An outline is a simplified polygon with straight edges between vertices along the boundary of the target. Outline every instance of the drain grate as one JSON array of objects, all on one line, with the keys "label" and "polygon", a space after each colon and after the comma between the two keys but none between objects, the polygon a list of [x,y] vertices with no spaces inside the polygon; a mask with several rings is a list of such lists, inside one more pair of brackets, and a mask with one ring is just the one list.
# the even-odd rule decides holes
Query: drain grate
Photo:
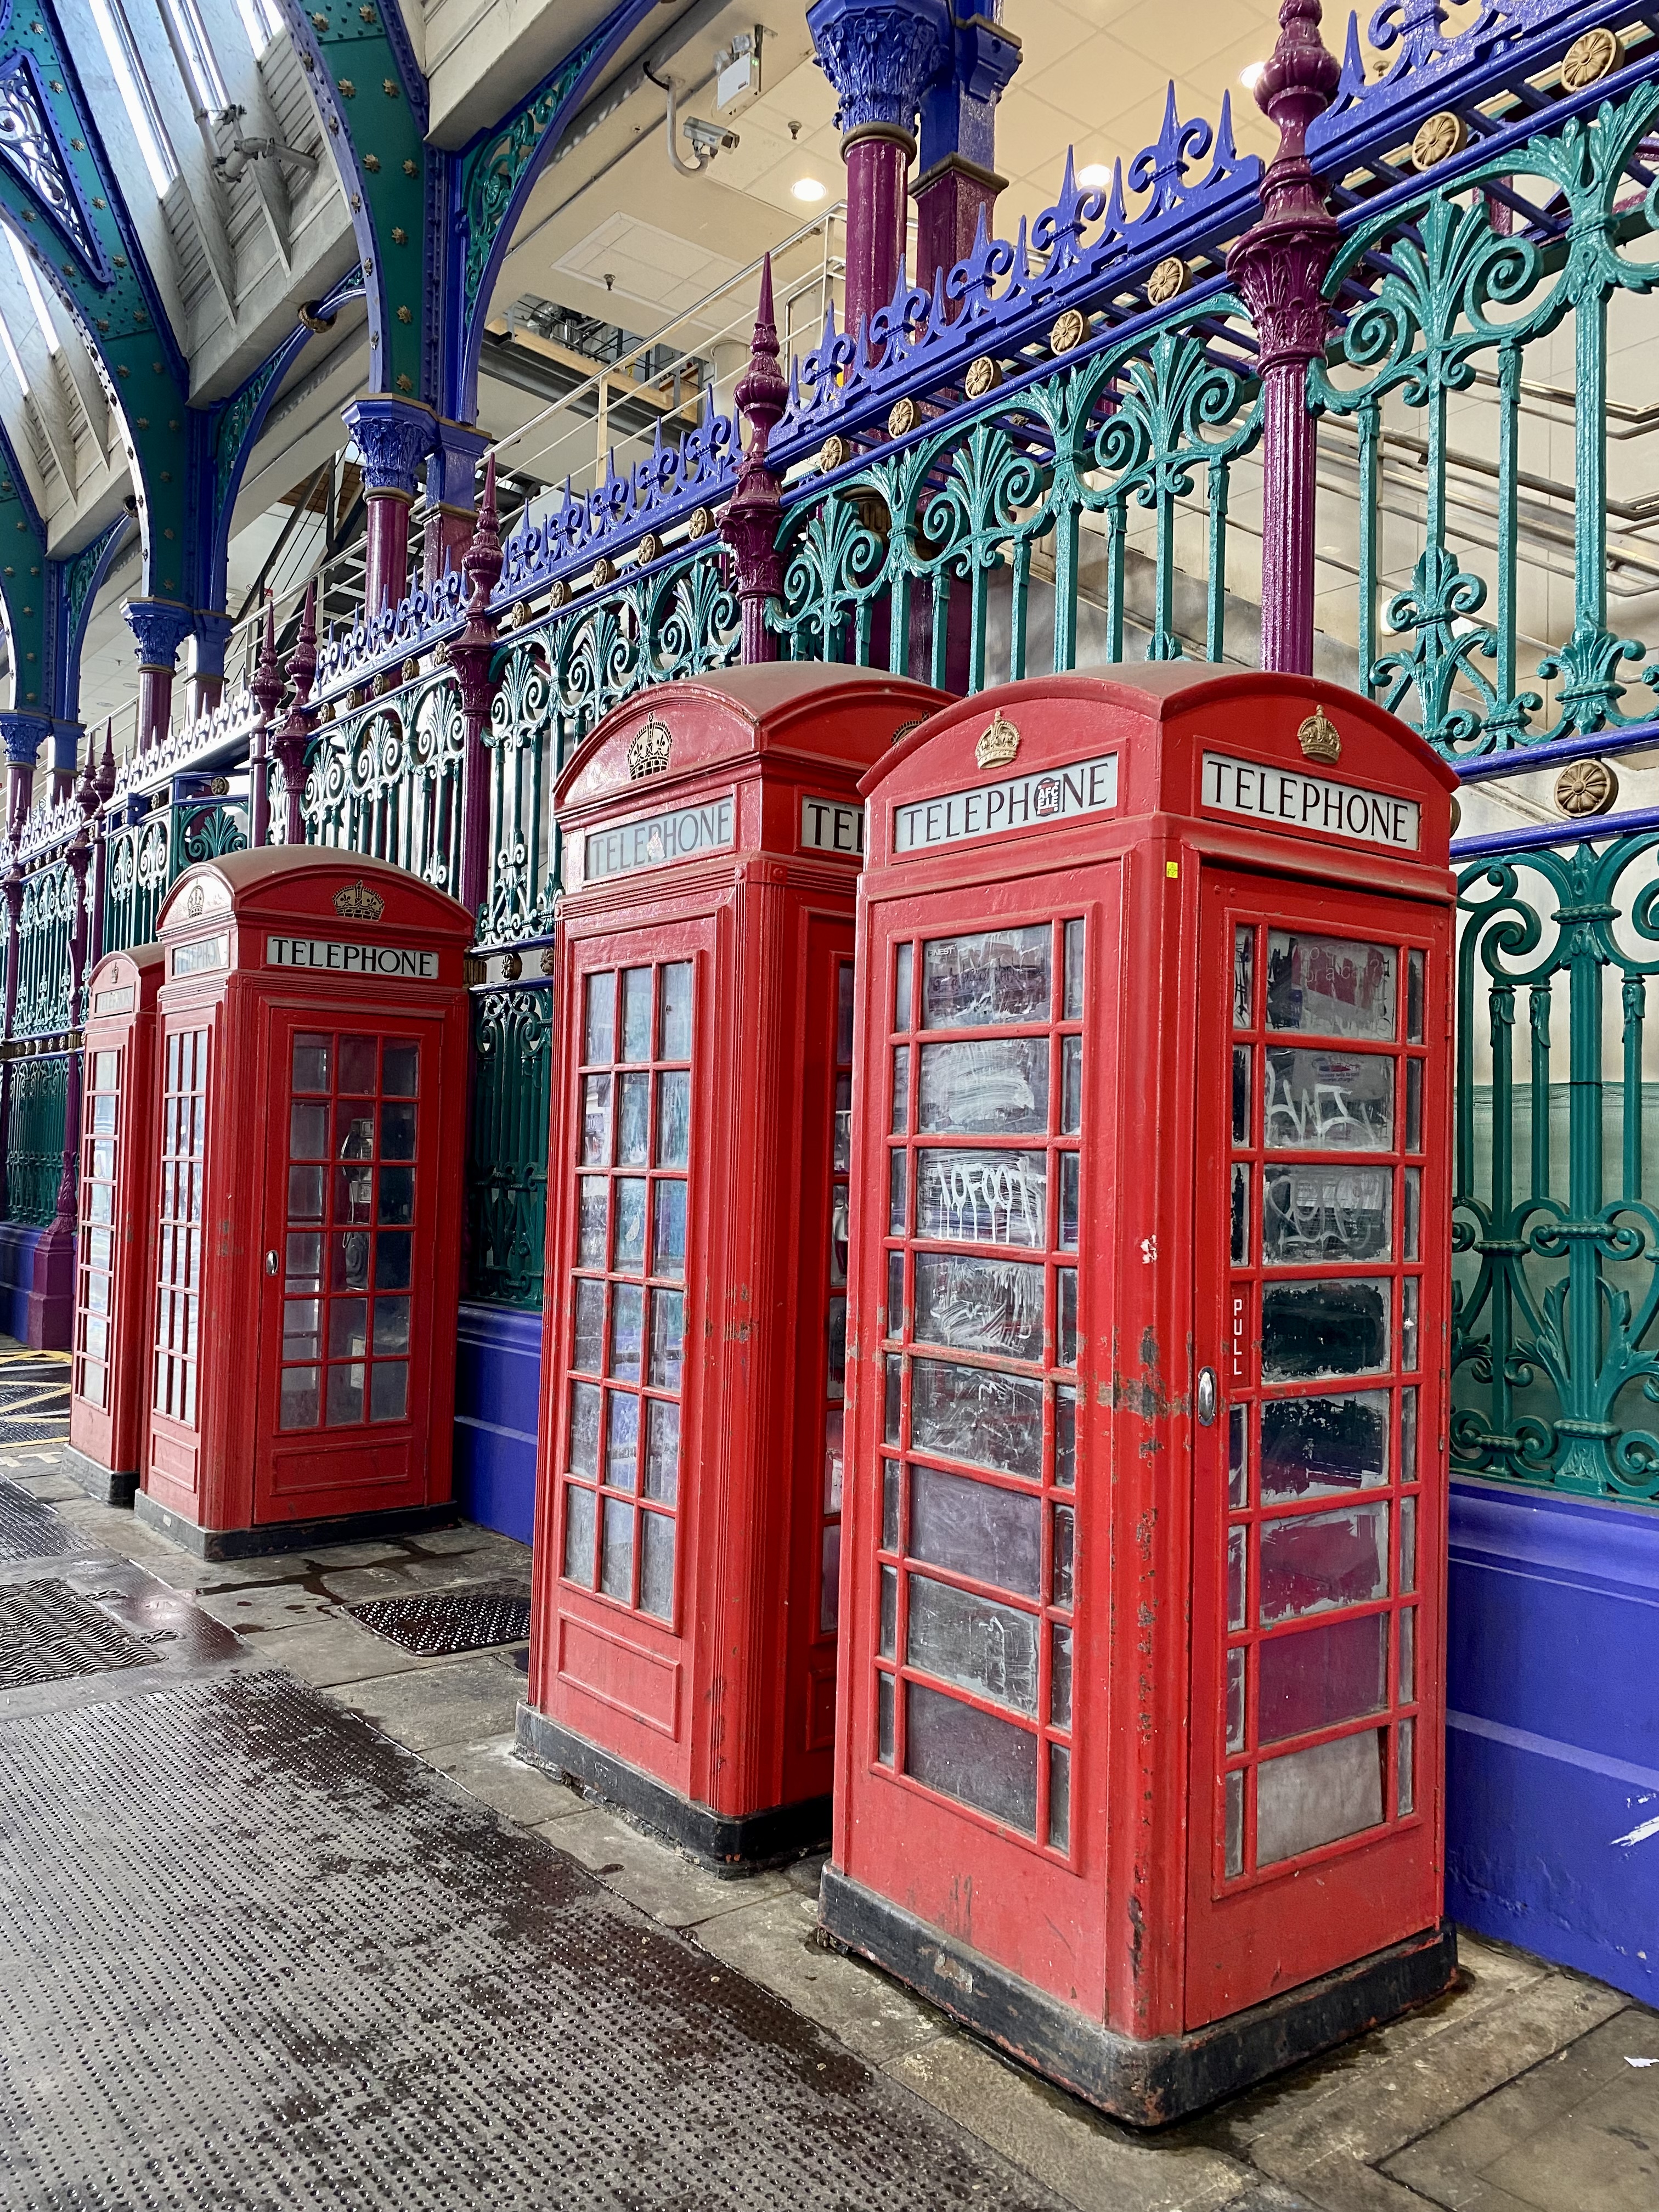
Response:
[{"label": "drain grate", "polygon": [[447,1656],[523,1641],[530,1633],[531,1601],[521,1589],[498,1589],[428,1593],[359,1602],[345,1607],[349,1615],[378,1635],[420,1656]]},{"label": "drain grate", "polygon": [[17,1689],[122,1668],[155,1664],[155,1655],[124,1632],[92,1602],[60,1581],[48,1579],[0,1588],[0,1690]]},{"label": "drain grate", "polygon": [[75,1540],[68,1525],[52,1508],[15,1484],[0,1478],[0,1559],[16,1561],[58,1557],[72,1550]]}]

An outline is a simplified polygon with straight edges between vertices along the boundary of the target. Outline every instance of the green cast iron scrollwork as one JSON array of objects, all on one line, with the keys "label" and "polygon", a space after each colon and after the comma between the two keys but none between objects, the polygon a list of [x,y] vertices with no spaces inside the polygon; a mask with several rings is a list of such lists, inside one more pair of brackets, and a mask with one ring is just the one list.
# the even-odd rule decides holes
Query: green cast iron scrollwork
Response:
[{"label": "green cast iron scrollwork", "polygon": [[546,1167],[552,1045],[550,986],[529,984],[475,994],[473,1004],[475,1075],[466,1182],[468,1295],[494,1303],[534,1310],[541,1304],[545,1237]]},{"label": "green cast iron scrollwork", "polygon": [[68,1056],[63,1054],[12,1060],[6,1072],[9,1091],[8,1135],[5,1164],[5,1218],[14,1223],[44,1228],[54,1221],[63,1172],[68,1099]]}]

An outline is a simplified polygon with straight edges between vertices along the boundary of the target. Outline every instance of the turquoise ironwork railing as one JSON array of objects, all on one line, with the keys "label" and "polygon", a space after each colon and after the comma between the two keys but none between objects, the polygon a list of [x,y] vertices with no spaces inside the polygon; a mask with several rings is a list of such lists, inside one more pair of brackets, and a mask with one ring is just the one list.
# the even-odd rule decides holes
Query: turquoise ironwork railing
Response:
[{"label": "turquoise ironwork railing", "polygon": [[125,951],[153,940],[160,907],[172,880],[172,835],[164,814],[146,814],[136,822],[118,823],[106,834],[102,951]]},{"label": "turquoise ironwork railing", "polygon": [[19,1039],[62,1036],[77,1025],[77,1010],[71,1006],[70,942],[74,922],[76,882],[68,861],[59,859],[27,873],[22,885],[16,935],[18,982],[11,1035]]},{"label": "turquoise ironwork railing", "polygon": [[66,1053],[13,1060],[6,1071],[9,1087],[8,1144],[5,1167],[5,1215],[9,1221],[43,1228],[53,1223],[64,1170],[70,1060]]},{"label": "turquoise ironwork railing", "polygon": [[546,1161],[552,1042],[550,987],[544,981],[476,993],[472,1006],[476,1070],[467,1170],[468,1295],[488,1301],[533,1310],[541,1304],[545,1236]]},{"label": "turquoise ironwork railing", "polygon": [[324,726],[313,744],[301,807],[307,842],[386,859],[453,895],[459,878],[460,792],[465,740],[458,689],[447,671],[412,680],[366,709]]}]

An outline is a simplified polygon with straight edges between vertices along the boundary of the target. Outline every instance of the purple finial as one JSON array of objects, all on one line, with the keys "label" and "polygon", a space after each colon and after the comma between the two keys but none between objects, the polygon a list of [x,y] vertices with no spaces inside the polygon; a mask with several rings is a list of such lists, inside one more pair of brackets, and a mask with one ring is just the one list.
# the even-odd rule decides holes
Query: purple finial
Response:
[{"label": "purple finial", "polygon": [[473,534],[461,564],[470,588],[467,609],[469,618],[483,614],[500,579],[504,562],[498,523],[495,459],[493,448],[487,456],[483,492],[477,514]]},{"label": "purple finial", "polygon": [[778,365],[780,349],[775,322],[770,254],[763,258],[757,311],[748,367],[737,386],[733,399],[750,426],[750,441],[738,466],[737,486],[721,523],[721,535],[735,558],[743,614],[743,659],[745,665],[775,658],[776,640],[765,627],[765,605],[781,589],[781,566],[775,546],[781,506],[781,481],[766,465],[769,438],[788,402],[789,386]]},{"label": "purple finial", "polygon": [[97,776],[97,789],[100,799],[106,801],[113,793],[117,774],[112,740],[112,717],[107,717],[103,750]]},{"label": "purple finial", "polygon": [[276,657],[274,602],[270,592],[267,590],[264,605],[264,632],[260,655],[249,688],[265,720],[270,721],[283,697],[285,684]]},{"label": "purple finial", "polygon": [[1322,216],[1328,212],[1313,183],[1305,146],[1307,129],[1334,98],[1341,76],[1340,65],[1322,42],[1322,0],[1283,0],[1279,13],[1280,30],[1273,52],[1254,89],[1257,103],[1280,131],[1280,144],[1265,176],[1261,193],[1264,216],[1271,218],[1314,206]]},{"label": "purple finial", "polygon": [[289,661],[289,678],[294,687],[295,708],[301,708],[308,703],[318,666],[317,636],[315,617],[316,584],[314,579],[307,585],[296,642]]}]

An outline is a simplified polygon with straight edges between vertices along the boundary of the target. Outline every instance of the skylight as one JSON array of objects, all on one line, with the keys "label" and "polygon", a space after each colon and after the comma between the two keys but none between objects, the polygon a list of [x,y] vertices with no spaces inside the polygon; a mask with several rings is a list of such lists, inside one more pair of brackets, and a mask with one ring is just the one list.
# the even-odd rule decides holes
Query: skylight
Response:
[{"label": "skylight", "polygon": [[168,15],[178,35],[177,51],[182,57],[199,111],[216,115],[229,104],[229,96],[194,0],[165,0]]},{"label": "skylight", "polygon": [[29,297],[38,325],[50,352],[56,355],[60,349],[60,343],[54,321],[32,258],[9,228],[4,234],[21,279]]},{"label": "skylight", "polygon": [[179,173],[178,165],[119,0],[90,0],[91,12],[157,197],[164,195]]},{"label": "skylight", "polygon": [[27,398],[30,392],[30,386],[22,363],[4,320],[0,317],[0,344],[3,345],[5,357],[23,395]]}]

